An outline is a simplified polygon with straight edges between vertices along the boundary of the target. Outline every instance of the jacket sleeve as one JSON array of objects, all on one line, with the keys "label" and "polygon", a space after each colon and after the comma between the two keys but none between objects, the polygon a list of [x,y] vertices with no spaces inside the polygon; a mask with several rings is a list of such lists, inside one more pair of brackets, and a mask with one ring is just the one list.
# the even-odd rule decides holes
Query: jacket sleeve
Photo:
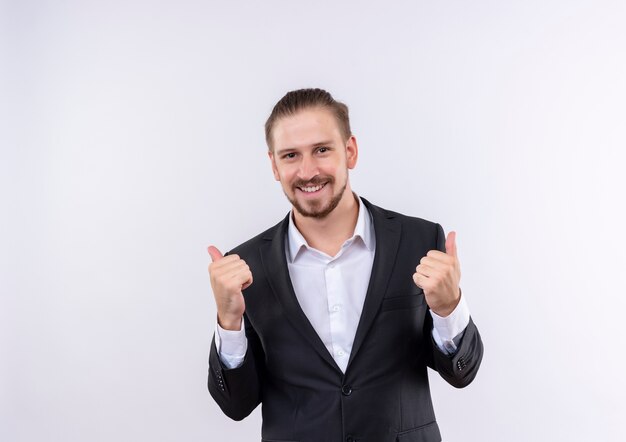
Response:
[{"label": "jacket sleeve", "polygon": [[[452,355],[448,355],[442,352],[432,338],[428,339],[431,348],[429,350],[430,356],[428,365],[439,373],[448,383],[457,388],[462,388],[470,384],[476,376],[482,360],[483,352],[483,345],[477,328],[470,317],[470,321],[464,332],[463,336],[456,352]],[[431,336],[429,332],[426,336]]]},{"label": "jacket sleeve", "polygon": [[246,336],[248,340],[248,348],[242,365],[231,370],[222,364],[215,343],[215,336],[212,340],[209,361],[208,386],[210,394],[225,414],[233,420],[242,420],[252,412],[260,402],[260,367],[256,360],[259,356],[260,348],[258,337],[252,328],[246,325]]}]

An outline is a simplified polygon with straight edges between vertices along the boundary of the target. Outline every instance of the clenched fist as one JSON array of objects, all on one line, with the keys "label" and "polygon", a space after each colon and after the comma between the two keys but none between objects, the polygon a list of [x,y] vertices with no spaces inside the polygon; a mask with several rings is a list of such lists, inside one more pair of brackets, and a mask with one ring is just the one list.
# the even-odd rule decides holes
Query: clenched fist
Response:
[{"label": "clenched fist", "polygon": [[245,310],[245,304],[242,291],[252,284],[253,280],[251,271],[247,264],[237,255],[229,255],[224,257],[220,251],[214,246],[208,246],[208,252],[213,262],[208,267],[210,277],[210,281],[216,303],[218,316],[218,323],[223,329],[230,330],[240,330],[242,318]]},{"label": "clenched fist", "polygon": [[456,232],[450,232],[446,238],[445,249],[445,253],[438,250],[430,250],[420,261],[413,276],[413,280],[417,286],[423,289],[428,306],[436,314],[443,317],[448,316],[456,307],[460,299],[460,293],[459,284],[461,276],[455,241]]}]

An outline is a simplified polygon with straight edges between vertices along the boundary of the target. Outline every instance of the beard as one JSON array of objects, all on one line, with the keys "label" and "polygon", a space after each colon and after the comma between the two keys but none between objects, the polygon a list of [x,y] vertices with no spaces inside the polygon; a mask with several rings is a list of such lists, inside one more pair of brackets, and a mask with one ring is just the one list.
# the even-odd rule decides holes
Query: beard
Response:
[{"label": "beard", "polygon": [[300,203],[295,196],[296,192],[300,191],[297,187],[313,187],[325,183],[327,185],[331,185],[335,183],[335,179],[330,176],[325,177],[316,177],[308,181],[297,181],[292,186],[294,196],[292,197],[285,192],[284,192],[287,198],[298,213],[305,217],[309,217],[319,219],[325,218],[327,216],[337,207],[343,196],[343,194],[347,186],[347,179],[338,193],[332,196],[325,206],[323,200],[311,201],[307,203],[307,207]]}]

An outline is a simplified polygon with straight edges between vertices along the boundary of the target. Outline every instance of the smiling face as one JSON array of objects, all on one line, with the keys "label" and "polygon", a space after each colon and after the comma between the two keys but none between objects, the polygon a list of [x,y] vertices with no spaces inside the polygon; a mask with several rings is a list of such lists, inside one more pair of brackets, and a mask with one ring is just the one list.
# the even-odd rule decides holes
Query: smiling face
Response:
[{"label": "smiling face", "polygon": [[273,148],[269,154],[275,179],[281,183],[285,195],[299,214],[306,217],[325,218],[337,207],[343,198],[352,198],[352,192],[349,185],[348,170],[355,167],[358,154],[356,139],[352,136],[344,142],[334,115],[327,109],[316,107],[302,110],[293,115],[283,117],[277,121],[272,132]]}]

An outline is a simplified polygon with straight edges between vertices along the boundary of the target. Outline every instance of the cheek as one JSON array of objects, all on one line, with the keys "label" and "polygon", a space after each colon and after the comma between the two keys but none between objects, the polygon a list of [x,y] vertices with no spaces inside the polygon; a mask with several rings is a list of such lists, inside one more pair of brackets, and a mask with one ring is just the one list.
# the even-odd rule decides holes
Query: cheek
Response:
[{"label": "cheek", "polygon": [[335,169],[335,174],[334,174],[338,181],[345,181],[348,175],[348,169],[344,163],[343,165],[341,165]]}]

